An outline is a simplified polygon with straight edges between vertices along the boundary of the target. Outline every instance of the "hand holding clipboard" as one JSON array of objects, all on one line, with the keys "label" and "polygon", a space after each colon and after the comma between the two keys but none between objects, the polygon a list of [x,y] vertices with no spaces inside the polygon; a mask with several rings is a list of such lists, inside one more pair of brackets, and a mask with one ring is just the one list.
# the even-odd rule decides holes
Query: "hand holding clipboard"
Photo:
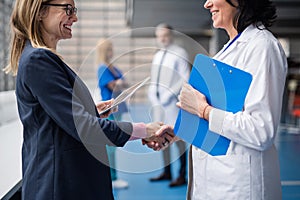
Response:
[{"label": "hand holding clipboard", "polygon": [[[218,109],[229,111],[235,113],[243,109],[245,99],[252,80],[252,75],[246,72],[206,56],[198,54],[195,59],[189,80],[189,84],[197,90],[204,94],[209,104]],[[208,129],[208,122],[198,116],[185,111],[185,110],[180,109],[177,118],[174,129],[176,136],[212,155],[225,155],[230,144],[230,140],[216,133],[212,132]]]}]

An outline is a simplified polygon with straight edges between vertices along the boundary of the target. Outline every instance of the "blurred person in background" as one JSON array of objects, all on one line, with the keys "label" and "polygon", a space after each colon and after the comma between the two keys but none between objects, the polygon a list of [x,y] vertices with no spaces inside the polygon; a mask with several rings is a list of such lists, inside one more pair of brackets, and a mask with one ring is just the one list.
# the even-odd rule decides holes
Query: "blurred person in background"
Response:
[{"label": "blurred person in background", "polygon": [[[112,42],[108,39],[101,39],[98,43],[96,52],[97,62],[99,66],[98,67],[97,78],[98,76],[98,86],[101,92],[102,101],[106,101],[116,97],[127,87],[127,85],[121,70],[112,64],[113,52],[113,46]],[[120,189],[128,187],[128,182],[121,179],[118,179],[116,167],[116,147],[112,146],[107,146],[107,151],[110,164],[110,168],[112,179],[112,184],[113,188]],[[118,111],[113,113],[107,118],[111,120],[122,121],[122,114],[128,112],[126,102],[122,102],[122,103],[118,105]]]},{"label": "blurred person in background", "polygon": [[[177,97],[184,81],[188,79],[190,70],[188,60],[188,55],[186,50],[174,43],[173,29],[169,24],[161,23],[156,28],[155,34],[159,48],[152,61],[151,76],[151,84],[149,88],[148,94],[152,107],[152,120],[159,121],[168,124],[174,124],[176,120],[179,109],[176,107]],[[186,184],[186,172],[187,158],[185,142],[179,141],[175,143],[179,150],[180,166],[178,177],[169,184],[170,187],[180,186]],[[172,180],[170,148],[166,148],[163,152],[164,170],[159,176],[150,179],[151,182],[166,180]]]}]

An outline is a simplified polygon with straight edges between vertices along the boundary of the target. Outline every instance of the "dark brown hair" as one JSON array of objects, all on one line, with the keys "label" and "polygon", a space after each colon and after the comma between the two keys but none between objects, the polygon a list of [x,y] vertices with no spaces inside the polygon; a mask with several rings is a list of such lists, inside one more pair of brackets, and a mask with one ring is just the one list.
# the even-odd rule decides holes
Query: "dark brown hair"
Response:
[{"label": "dark brown hair", "polygon": [[236,29],[237,29],[238,33],[240,33],[247,27],[251,24],[258,26],[262,24],[267,28],[272,26],[277,16],[276,13],[276,8],[274,4],[269,0],[236,0],[238,4],[238,6],[234,5],[236,3],[231,0],[226,0],[230,5],[237,8],[238,12],[234,20],[234,24]]}]

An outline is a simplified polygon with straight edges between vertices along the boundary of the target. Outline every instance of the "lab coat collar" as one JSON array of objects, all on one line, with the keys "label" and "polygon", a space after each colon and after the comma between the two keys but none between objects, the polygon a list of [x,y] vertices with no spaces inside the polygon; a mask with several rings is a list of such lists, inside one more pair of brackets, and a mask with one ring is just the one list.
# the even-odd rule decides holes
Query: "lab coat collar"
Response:
[{"label": "lab coat collar", "polygon": [[250,25],[243,31],[241,35],[237,40],[236,42],[238,43],[241,42],[246,42],[250,40],[254,37],[256,37],[256,35],[260,30],[265,29],[265,26],[263,25],[259,25],[257,26],[252,24]]},{"label": "lab coat collar", "polygon": [[224,57],[229,54],[233,51],[234,51],[236,47],[242,43],[246,43],[247,42],[253,38],[257,36],[255,35],[261,30],[265,28],[263,25],[258,25],[259,29],[258,30],[257,26],[252,24],[253,25],[250,25],[243,31],[238,39],[232,44],[231,44],[229,48],[224,51],[224,50],[230,42],[231,41],[228,41],[215,57]]}]

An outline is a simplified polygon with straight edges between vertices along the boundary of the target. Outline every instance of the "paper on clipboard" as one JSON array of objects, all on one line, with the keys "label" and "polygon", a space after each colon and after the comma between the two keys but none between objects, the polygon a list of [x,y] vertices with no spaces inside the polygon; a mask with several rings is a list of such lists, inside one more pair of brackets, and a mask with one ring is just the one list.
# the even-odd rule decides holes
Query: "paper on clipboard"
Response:
[{"label": "paper on clipboard", "polygon": [[140,88],[146,84],[150,79],[150,77],[148,77],[144,79],[144,80],[137,83],[123,91],[121,94],[116,97],[112,105],[104,110],[98,113],[101,115],[105,113],[119,105],[121,103],[125,101],[130,97]]}]

